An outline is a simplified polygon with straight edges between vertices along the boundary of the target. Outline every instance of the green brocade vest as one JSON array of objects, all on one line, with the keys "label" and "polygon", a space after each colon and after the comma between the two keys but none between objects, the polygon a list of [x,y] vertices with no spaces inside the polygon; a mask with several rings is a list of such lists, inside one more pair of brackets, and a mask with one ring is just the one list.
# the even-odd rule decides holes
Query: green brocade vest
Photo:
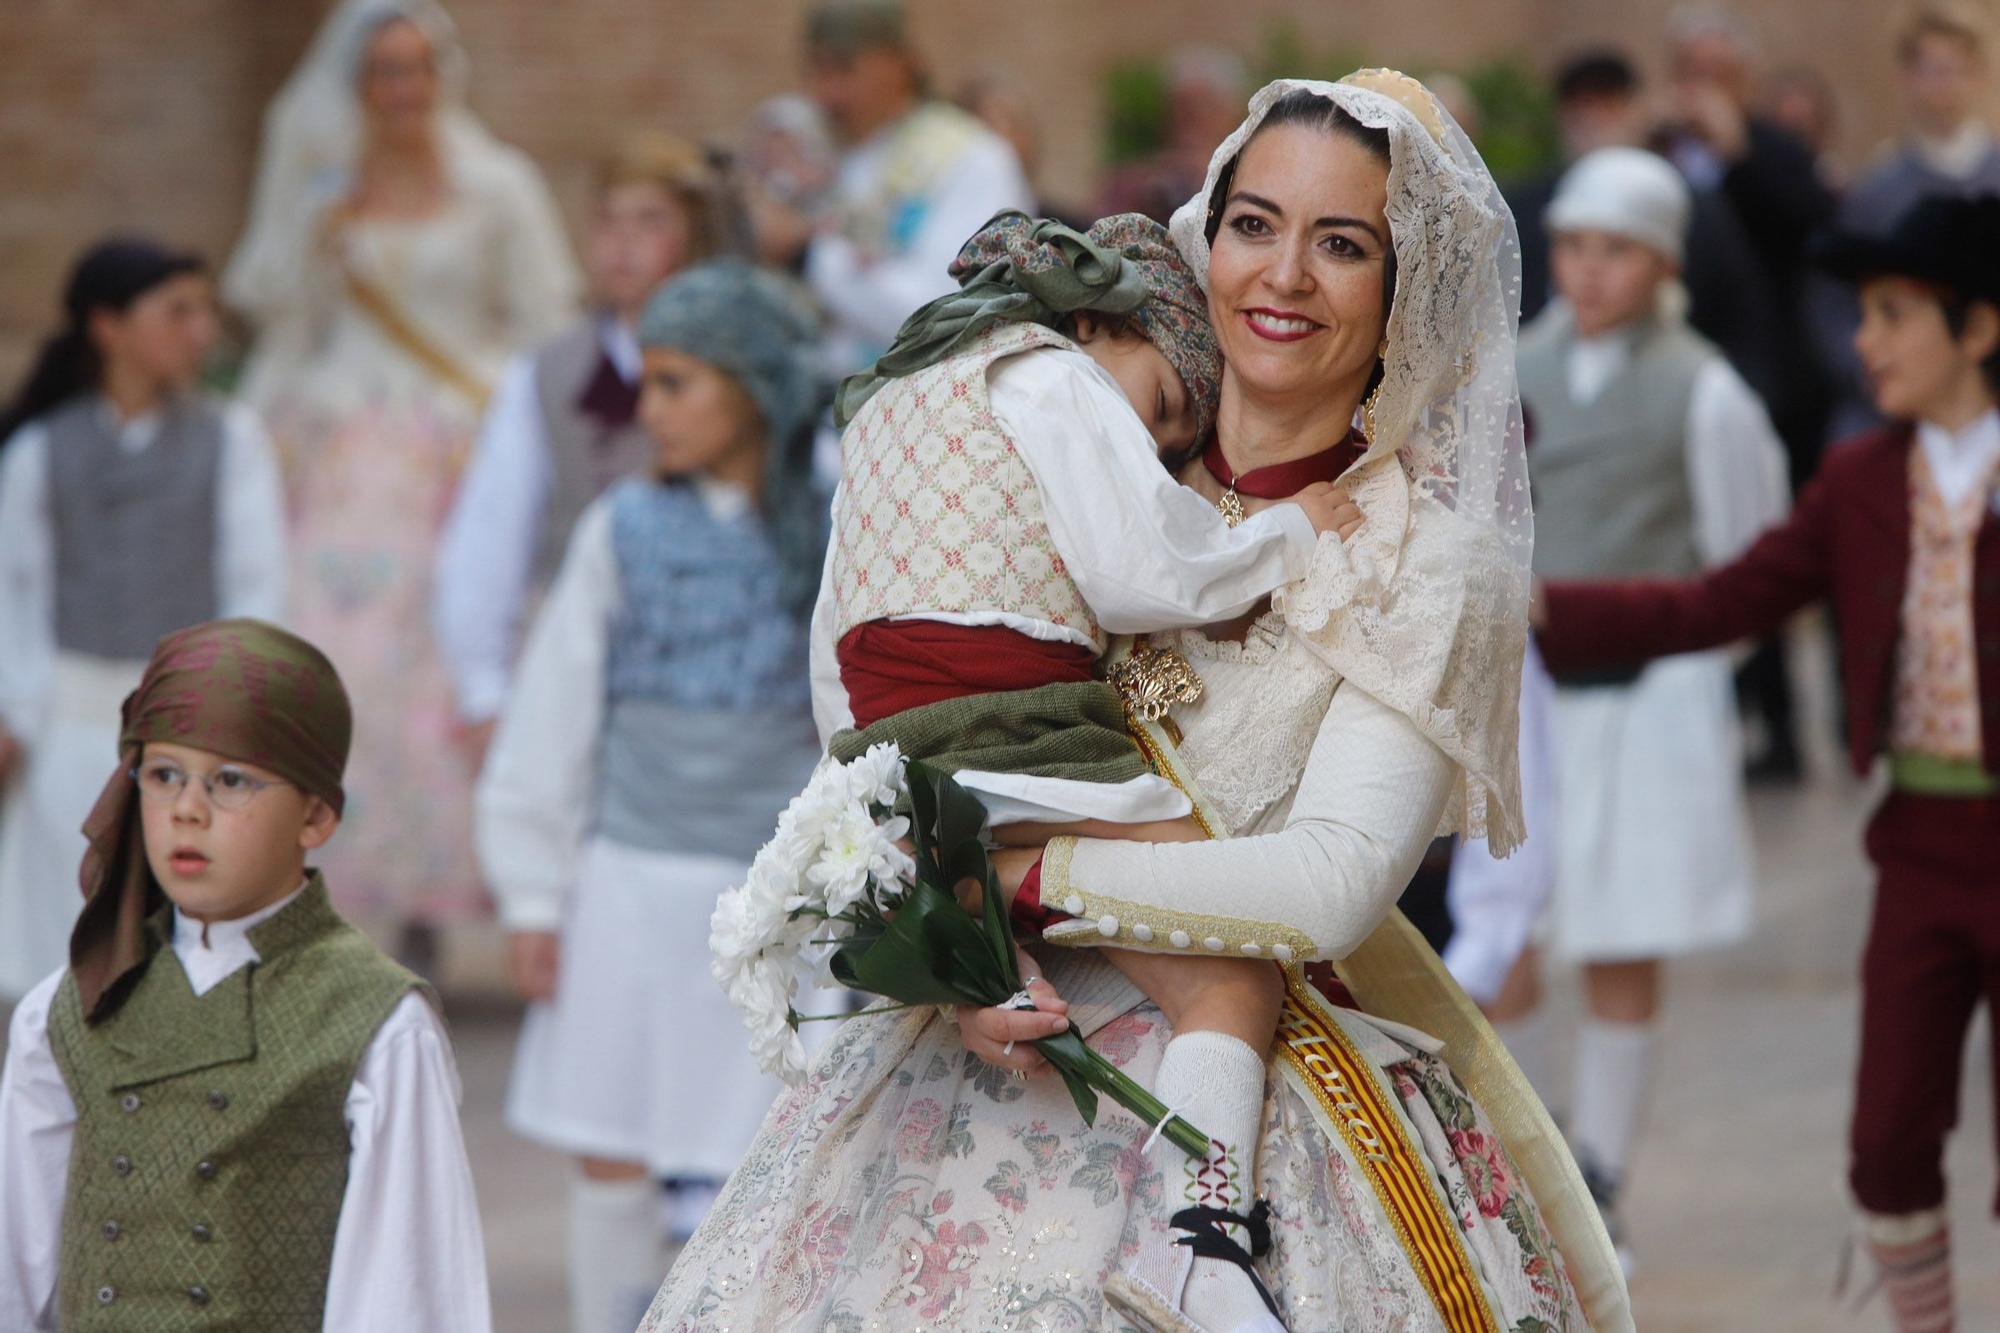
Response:
[{"label": "green brocade vest", "polygon": [[58,1298],[59,1326],[67,1333],[156,1333],[167,1330],[319,1333],[351,1146],[343,1112],[356,1069],[380,1025],[409,990],[423,985],[334,912],[317,873],[291,904],[247,933],[259,957],[197,998],[168,940],[172,917],[163,911],[147,924],[155,951],[122,1003],[95,1025],[85,1024],[73,978],[64,978],[48,1018],[52,1049],[78,1111],[64,1214]]}]

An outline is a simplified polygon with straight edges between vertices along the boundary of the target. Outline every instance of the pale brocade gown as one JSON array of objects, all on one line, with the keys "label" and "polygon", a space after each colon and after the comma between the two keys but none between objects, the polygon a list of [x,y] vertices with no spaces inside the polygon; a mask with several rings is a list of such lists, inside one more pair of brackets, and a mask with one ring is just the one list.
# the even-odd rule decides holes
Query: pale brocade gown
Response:
[{"label": "pale brocade gown", "polygon": [[[951,1019],[928,1010],[850,1020],[802,1084],[779,1100],[712,1213],[668,1277],[641,1331],[1037,1330],[1106,1333],[1131,1326],[1102,1296],[1105,1279],[1128,1261],[1144,1228],[1164,1228],[1183,1169],[1177,1151],[1164,1143],[1142,1152],[1148,1129],[1107,1101],[1094,1128],[1085,1127],[1058,1079],[1019,1080],[968,1055]],[[1265,1127],[1256,1163],[1257,1192],[1272,1201],[1274,1248],[1260,1264],[1292,1333],[1432,1333],[1445,1327],[1355,1159],[1325,1136],[1304,1100],[1274,1071],[1267,1079]],[[1400,1036],[1348,1015],[1342,1026],[1382,1071],[1418,1148],[1440,1178],[1501,1330],[1546,1333],[1588,1326],[1547,1228],[1485,1116],[1442,1062]],[[1208,686],[1202,701],[1175,711],[1187,737],[1181,751],[1214,803],[1237,828],[1260,833],[1282,828],[1336,681],[1267,615],[1240,646],[1177,636]],[[1093,1047],[1150,1086],[1170,1035],[1159,1010],[1098,958],[1043,946],[1041,958]],[[1346,753],[1341,765],[1366,764],[1366,754]]]},{"label": "pale brocade gown", "polygon": [[[284,468],[292,533],[291,626],[332,658],[353,700],[355,728],[343,828],[318,858],[339,906],[355,914],[448,922],[478,914],[484,902],[470,845],[470,769],[453,735],[454,701],[431,628],[432,566],[437,541],[484,404],[411,353],[346,294],[333,261],[314,255],[321,269],[304,280],[312,313],[260,346],[245,392],[265,413]],[[570,315],[571,269],[566,255],[549,255],[530,200],[515,201],[490,187],[460,193],[434,217],[414,221],[365,219],[347,224],[342,239],[350,263],[393,301],[427,341],[477,381],[491,387],[510,352],[549,335]]]}]

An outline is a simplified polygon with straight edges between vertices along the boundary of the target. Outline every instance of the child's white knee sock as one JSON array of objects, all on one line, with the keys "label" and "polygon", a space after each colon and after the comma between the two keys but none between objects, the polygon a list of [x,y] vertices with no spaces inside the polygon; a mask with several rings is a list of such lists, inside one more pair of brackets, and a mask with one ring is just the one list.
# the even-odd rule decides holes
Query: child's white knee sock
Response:
[{"label": "child's white knee sock", "polygon": [[594,1180],[580,1175],[572,1180],[568,1234],[571,1323],[572,1333],[630,1333],[640,1321],[665,1274],[658,1187],[647,1177],[628,1180]]},{"label": "child's white knee sock", "polygon": [[[1212,1032],[1191,1032],[1173,1038],[1166,1048],[1155,1082],[1155,1095],[1211,1138],[1211,1151],[1203,1161],[1187,1158],[1165,1172],[1168,1215],[1185,1207],[1206,1206],[1246,1215],[1253,1205],[1254,1162],[1262,1124],[1266,1067],[1264,1055],[1234,1036]],[[1207,1330],[1255,1327],[1270,1316],[1248,1275],[1224,1260],[1199,1257],[1194,1262],[1182,1302],[1183,1313]],[[1248,1237],[1237,1227],[1231,1237],[1249,1248]],[[1156,1150],[1180,1156],[1179,1150],[1167,1146]]]},{"label": "child's white knee sock", "polygon": [[1571,1112],[1570,1137],[1580,1161],[1608,1175],[1611,1185],[1623,1180],[1649,1089],[1656,1025],[1589,1021],[1583,1025],[1578,1035]]}]

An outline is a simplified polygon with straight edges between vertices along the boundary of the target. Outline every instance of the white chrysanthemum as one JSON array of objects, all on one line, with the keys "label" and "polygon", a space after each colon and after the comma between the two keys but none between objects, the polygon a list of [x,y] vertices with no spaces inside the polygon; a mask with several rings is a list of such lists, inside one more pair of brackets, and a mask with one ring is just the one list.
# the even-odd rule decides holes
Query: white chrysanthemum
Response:
[{"label": "white chrysanthemum", "polygon": [[890,741],[873,745],[862,755],[845,765],[848,790],[852,799],[868,805],[892,807],[904,791],[906,765],[898,746]]}]

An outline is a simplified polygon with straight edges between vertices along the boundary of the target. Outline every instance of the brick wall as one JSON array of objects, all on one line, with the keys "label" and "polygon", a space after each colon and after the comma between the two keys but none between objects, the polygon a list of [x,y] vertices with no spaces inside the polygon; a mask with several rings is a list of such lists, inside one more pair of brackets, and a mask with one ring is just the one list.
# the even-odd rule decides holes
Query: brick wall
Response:
[{"label": "brick wall", "polygon": [[[10,379],[53,314],[58,283],[77,245],[108,228],[140,226],[223,258],[240,228],[262,108],[303,50],[330,0],[6,0],[0,27],[0,239],[0,376]],[[1275,23],[1290,22],[1310,47],[1353,46],[1417,71],[1509,54],[1542,66],[1586,41],[1618,42],[1650,59],[1671,0],[1411,0],[1374,4],[1269,0],[1020,0],[1006,6],[962,0],[912,0],[913,28],[946,89],[981,65],[1010,68],[1044,93],[1045,187],[1054,198],[1089,198],[1099,168],[1100,74],[1109,64],[1183,41],[1254,48]],[[448,0],[472,56],[474,104],[498,132],[540,160],[573,219],[584,207],[589,161],[608,137],[638,122],[722,137],[751,105],[797,80],[801,0]],[[1863,156],[1892,130],[1894,111],[1880,0],[1789,0],[1753,7],[1773,61],[1814,63],[1842,90],[1846,155]]]}]

